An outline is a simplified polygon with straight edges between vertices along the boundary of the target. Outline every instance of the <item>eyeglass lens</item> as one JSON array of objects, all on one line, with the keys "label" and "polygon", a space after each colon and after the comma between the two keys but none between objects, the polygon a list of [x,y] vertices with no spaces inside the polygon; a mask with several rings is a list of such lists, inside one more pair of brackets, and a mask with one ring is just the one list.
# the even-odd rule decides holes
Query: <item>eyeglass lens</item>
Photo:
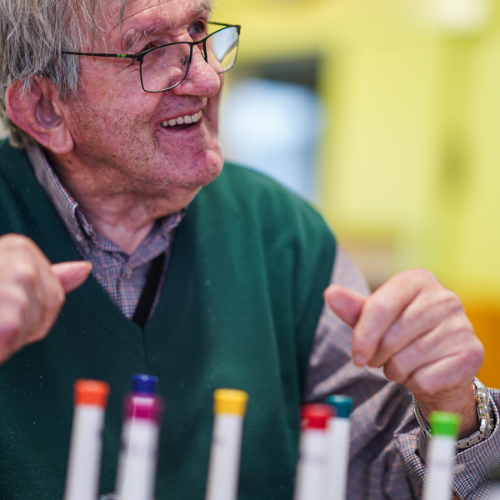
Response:
[{"label": "eyeglass lens", "polygon": [[[143,58],[141,66],[141,74],[144,90],[151,92],[163,91],[174,87],[182,82],[188,70],[191,48],[189,44],[180,43],[158,48],[147,53]],[[231,69],[236,60],[239,34],[237,27],[228,27],[214,33],[206,40],[206,58],[209,65],[218,73],[222,73]]]}]

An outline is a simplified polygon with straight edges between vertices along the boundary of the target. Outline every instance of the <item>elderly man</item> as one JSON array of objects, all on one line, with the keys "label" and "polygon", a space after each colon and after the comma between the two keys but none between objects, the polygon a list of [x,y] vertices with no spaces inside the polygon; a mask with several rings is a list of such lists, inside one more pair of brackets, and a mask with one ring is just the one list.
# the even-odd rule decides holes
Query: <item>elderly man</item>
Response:
[{"label": "elderly man", "polygon": [[[484,354],[457,297],[423,270],[408,271],[393,278],[370,297],[363,280],[315,211],[268,179],[244,169],[224,164],[218,140],[218,108],[224,73],[235,63],[240,27],[210,23],[210,4],[195,0],[116,0],[104,1],[0,0],[0,73],[4,121],[12,139],[0,145],[0,359],[0,499],[62,499],[70,427],[72,382],[79,377],[107,380],[112,388],[105,433],[101,492],[113,491],[120,427],[120,401],[132,372],[151,372],[161,377],[161,391],[168,403],[160,445],[157,498],[193,499],[203,497],[210,444],[212,391],[219,387],[236,387],[251,393],[243,445],[240,499],[291,499],[298,440],[298,408],[303,401],[321,401],[327,394],[344,393],[355,398],[348,498],[419,498],[424,483],[427,436],[422,429],[431,410],[455,411],[463,416],[454,492],[466,498],[483,498],[488,467],[498,450],[496,391],[490,394],[491,421],[484,416],[480,434],[476,398],[486,397],[475,378]],[[323,289],[329,306],[323,307]]]}]

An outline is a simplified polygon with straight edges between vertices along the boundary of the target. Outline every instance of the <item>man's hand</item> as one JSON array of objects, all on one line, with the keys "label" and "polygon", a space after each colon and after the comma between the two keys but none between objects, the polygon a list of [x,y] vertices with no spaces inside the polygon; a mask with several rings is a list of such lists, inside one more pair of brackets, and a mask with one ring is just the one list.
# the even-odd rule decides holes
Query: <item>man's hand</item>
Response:
[{"label": "man's hand", "polygon": [[427,419],[430,412],[435,410],[455,412],[462,415],[461,438],[478,430],[478,420],[475,407],[475,394],[472,382],[483,362],[484,348],[476,336],[459,299],[455,294],[443,287],[431,273],[423,270],[412,270],[398,274],[382,286],[367,299],[350,290],[333,285],[326,290],[325,299],[334,312],[344,321],[354,328],[352,347],[353,362],[359,366],[383,367],[388,379],[405,385],[416,397],[423,416]]},{"label": "man's hand", "polygon": [[26,237],[17,235],[7,235],[0,238],[0,363],[4,362],[13,354],[26,345],[43,339],[47,334],[54,323],[65,301],[65,294],[80,286],[90,274],[91,266],[89,262],[75,262],[52,265],[34,243]]}]

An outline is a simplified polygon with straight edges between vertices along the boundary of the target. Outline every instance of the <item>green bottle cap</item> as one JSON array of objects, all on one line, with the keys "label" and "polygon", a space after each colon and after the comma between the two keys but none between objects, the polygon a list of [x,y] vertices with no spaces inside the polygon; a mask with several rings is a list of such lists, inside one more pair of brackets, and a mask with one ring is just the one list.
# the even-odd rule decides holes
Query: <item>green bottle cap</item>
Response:
[{"label": "green bottle cap", "polygon": [[335,408],[336,416],[340,418],[349,418],[351,411],[353,403],[353,398],[347,396],[337,395],[327,397],[326,402]]},{"label": "green bottle cap", "polygon": [[431,428],[431,432],[433,436],[447,436],[456,439],[458,436],[461,420],[460,415],[454,413],[440,412],[436,411],[431,413],[429,417]]}]

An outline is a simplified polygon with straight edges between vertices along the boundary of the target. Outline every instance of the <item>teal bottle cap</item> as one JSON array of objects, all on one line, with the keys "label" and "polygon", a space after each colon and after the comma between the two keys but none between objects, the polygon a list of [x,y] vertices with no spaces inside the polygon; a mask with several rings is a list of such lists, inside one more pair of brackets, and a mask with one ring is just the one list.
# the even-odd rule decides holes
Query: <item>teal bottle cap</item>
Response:
[{"label": "teal bottle cap", "polygon": [[440,412],[436,411],[431,413],[429,417],[431,429],[432,436],[446,436],[451,437],[455,439],[458,437],[461,420],[460,415],[454,413]]},{"label": "teal bottle cap", "polygon": [[330,405],[334,407],[336,411],[336,416],[340,418],[349,418],[352,408],[353,402],[353,398],[347,396],[339,395],[335,395],[327,397],[326,402]]}]

